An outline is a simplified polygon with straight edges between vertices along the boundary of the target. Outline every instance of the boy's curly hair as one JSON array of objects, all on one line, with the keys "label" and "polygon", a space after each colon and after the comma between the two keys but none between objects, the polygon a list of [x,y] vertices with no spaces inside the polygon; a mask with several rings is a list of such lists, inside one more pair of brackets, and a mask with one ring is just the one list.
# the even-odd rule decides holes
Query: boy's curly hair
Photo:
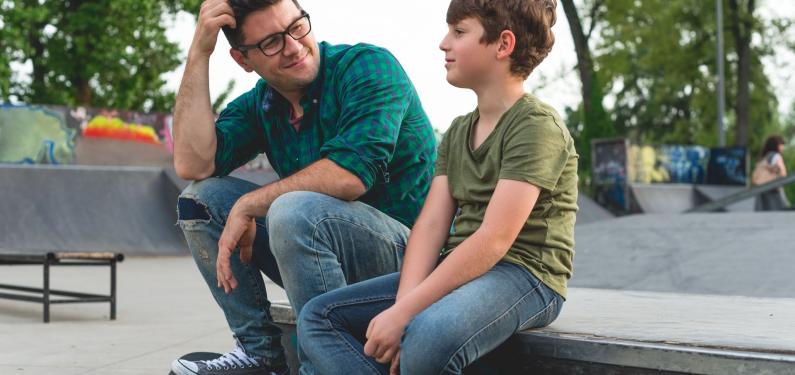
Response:
[{"label": "boy's curly hair", "polygon": [[496,42],[502,31],[509,30],[516,35],[516,45],[511,58],[511,73],[526,79],[537,66],[547,57],[553,46],[555,39],[551,29],[556,21],[556,12],[557,0],[452,0],[448,9],[446,20],[448,24],[454,24],[464,19],[472,17],[478,19],[486,30],[480,42],[488,44]]}]

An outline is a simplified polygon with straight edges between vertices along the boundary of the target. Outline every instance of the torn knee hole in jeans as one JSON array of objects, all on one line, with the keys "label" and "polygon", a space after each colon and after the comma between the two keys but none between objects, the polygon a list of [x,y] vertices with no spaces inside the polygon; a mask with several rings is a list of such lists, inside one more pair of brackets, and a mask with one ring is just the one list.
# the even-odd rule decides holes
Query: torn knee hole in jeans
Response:
[{"label": "torn knee hole in jeans", "polygon": [[193,198],[187,197],[178,197],[178,206],[177,215],[179,224],[183,225],[191,223],[208,223],[211,218],[208,207],[203,203],[200,202]]}]

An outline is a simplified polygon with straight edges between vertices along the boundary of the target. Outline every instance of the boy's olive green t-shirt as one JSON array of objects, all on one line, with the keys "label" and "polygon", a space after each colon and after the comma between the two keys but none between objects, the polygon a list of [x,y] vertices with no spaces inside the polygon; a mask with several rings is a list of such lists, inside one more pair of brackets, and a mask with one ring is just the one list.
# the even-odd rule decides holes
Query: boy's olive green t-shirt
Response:
[{"label": "boy's olive green t-shirt", "polygon": [[574,229],[577,206],[578,183],[577,170],[578,157],[570,134],[555,110],[532,95],[526,94],[504,114],[492,132],[478,148],[473,151],[470,137],[479,115],[477,110],[454,120],[439,147],[435,175],[447,175],[450,192],[458,205],[458,211],[443,253],[449,253],[477,230],[483,221],[488,204],[499,180],[506,179],[527,182],[540,188],[541,192],[536,204],[518,236],[503,260],[525,267],[550,288],[565,298],[568,280],[571,276],[574,251]]}]

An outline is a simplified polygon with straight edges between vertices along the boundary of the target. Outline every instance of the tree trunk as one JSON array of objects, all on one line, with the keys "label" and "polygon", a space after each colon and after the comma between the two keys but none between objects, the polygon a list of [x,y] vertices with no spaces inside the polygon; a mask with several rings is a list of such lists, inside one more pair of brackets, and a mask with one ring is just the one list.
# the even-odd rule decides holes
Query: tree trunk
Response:
[{"label": "tree trunk", "polygon": [[741,10],[737,0],[729,0],[729,5],[731,16],[731,28],[735,43],[736,50],[738,55],[737,68],[737,94],[735,107],[736,119],[736,130],[735,145],[744,147],[748,147],[749,135],[750,99],[751,49],[750,45],[753,31],[752,19],[755,6],[755,0],[748,0],[747,5],[746,13],[741,15]]},{"label": "tree trunk", "polygon": [[573,0],[561,0],[570,28],[575,47],[578,61],[577,67],[582,85],[582,96],[584,112],[590,114],[592,105],[591,101],[593,88],[594,76],[595,75],[588,40],[583,30],[581,21],[576,7]]},{"label": "tree trunk", "polygon": [[[72,88],[74,91],[75,104],[81,106],[91,107],[93,91],[89,82],[90,76],[86,66],[82,64],[77,64],[69,75],[69,79],[72,84]],[[67,10],[67,14],[76,14],[85,1],[81,0],[73,0],[68,3]],[[79,60],[83,58],[78,51],[77,46],[73,45],[70,55],[74,59]],[[86,35],[90,35],[91,31],[81,24],[78,24],[77,30]],[[84,51],[92,51],[94,50],[92,45],[84,46]],[[64,22],[74,22],[70,19],[65,19]],[[92,43],[90,38],[85,41]]]},{"label": "tree trunk", "polygon": [[[44,57],[45,45],[42,39],[41,30],[46,26],[46,22],[37,21],[33,23],[27,29],[26,38],[33,51],[30,59],[32,63],[32,72],[29,101],[35,103],[42,103],[48,101],[49,95],[46,79],[47,69],[44,65]],[[23,3],[23,7],[32,9],[39,6],[36,1],[27,1]]]},{"label": "tree trunk", "polygon": [[90,107],[92,99],[92,90],[89,84],[88,80],[79,78],[72,81],[74,86],[76,90],[76,95],[75,100],[77,105],[82,106]]},{"label": "tree trunk", "polygon": [[[588,42],[595,25],[598,11],[602,5],[600,0],[593,1],[590,14],[591,26],[588,34],[584,32],[581,20],[573,0],[561,0],[571,31],[578,60],[577,67],[582,85],[582,113],[581,117],[582,131],[577,138],[577,149],[580,156],[580,170],[587,175],[592,168],[591,151],[591,141],[594,139],[611,137],[615,136],[615,128],[603,106],[603,99],[602,88],[599,82]],[[586,185],[590,183],[586,178]]]},{"label": "tree trunk", "polygon": [[40,38],[40,27],[34,26],[29,29],[28,34],[28,43],[33,47],[33,53],[31,58],[33,71],[32,70],[31,95],[31,100],[34,102],[38,102],[44,99],[47,95],[47,91],[45,79],[46,75],[46,68],[42,66],[44,51],[44,46]]}]

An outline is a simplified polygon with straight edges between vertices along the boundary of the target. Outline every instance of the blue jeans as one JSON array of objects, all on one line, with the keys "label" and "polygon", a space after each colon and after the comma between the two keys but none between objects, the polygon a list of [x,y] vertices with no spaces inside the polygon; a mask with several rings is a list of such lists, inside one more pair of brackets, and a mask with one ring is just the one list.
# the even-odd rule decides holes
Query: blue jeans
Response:
[{"label": "blue jeans", "polygon": [[306,302],[317,295],[357,282],[399,270],[409,231],[404,225],[372,207],[360,202],[348,202],[314,192],[292,192],[283,195],[273,202],[266,217],[256,219],[257,231],[251,264],[242,263],[237,252],[231,257],[231,267],[239,285],[229,295],[217,286],[216,273],[217,244],[229,212],[236,201],[243,195],[260,187],[247,181],[231,177],[221,177],[192,183],[180,195],[178,205],[179,224],[182,229],[193,257],[214,298],[223,311],[230,328],[249,355],[263,358],[272,365],[282,365],[285,361],[284,349],[281,344],[281,331],[274,323],[269,311],[270,306],[261,272],[286,290],[289,301],[297,315]]},{"label": "blue jeans", "polygon": [[[400,373],[413,375],[430,374],[461,374],[465,367],[492,350],[518,331],[550,324],[558,315],[562,306],[563,298],[543,284],[525,268],[506,262],[500,262],[482,276],[460,287],[438,301],[413,318],[407,326],[401,341]],[[390,368],[363,354],[363,345],[367,328],[371,319],[394,304],[400,276],[395,273],[356,284],[317,297],[306,304],[299,318],[298,335],[302,347],[316,374],[387,374]]]}]

